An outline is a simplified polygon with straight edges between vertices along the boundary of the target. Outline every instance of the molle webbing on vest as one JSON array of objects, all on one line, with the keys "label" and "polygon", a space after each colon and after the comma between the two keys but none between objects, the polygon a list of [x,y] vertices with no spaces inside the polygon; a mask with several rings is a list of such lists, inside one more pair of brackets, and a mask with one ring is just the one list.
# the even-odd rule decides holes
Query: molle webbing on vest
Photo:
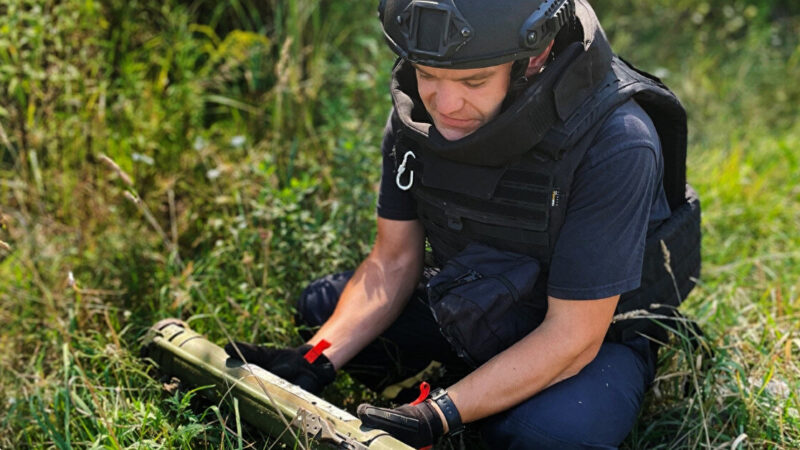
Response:
[{"label": "molle webbing on vest", "polygon": [[[480,241],[499,249],[523,253],[535,256],[541,260],[548,259],[550,246],[548,228],[550,211],[553,198],[552,176],[548,174],[509,169],[498,182],[491,199],[486,199],[443,190],[420,187],[414,190],[418,205],[418,213],[424,225],[437,261],[441,264],[463,248],[469,242],[463,238],[480,236]],[[525,178],[531,179],[528,183],[517,181]]]}]

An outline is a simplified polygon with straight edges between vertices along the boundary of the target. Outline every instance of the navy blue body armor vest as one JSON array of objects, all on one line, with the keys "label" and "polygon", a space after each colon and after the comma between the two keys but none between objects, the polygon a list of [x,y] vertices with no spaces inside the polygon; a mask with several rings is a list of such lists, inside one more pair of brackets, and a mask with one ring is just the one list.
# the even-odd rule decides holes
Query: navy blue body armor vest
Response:
[{"label": "navy blue body armor vest", "polygon": [[[667,336],[663,329],[647,319],[635,319],[640,314],[670,317],[695,284],[700,268],[700,205],[696,195],[686,183],[685,170],[687,139],[686,113],[676,96],[654,76],[641,72],[613,54],[592,10],[579,1],[577,11],[584,38],[563,47],[541,75],[506,111],[472,135],[455,142],[446,141],[424,118],[425,113],[417,94],[413,67],[401,61],[394,67],[392,93],[399,122],[394,151],[396,167],[407,175],[398,177],[409,183],[437,265],[441,265],[474,240],[501,250],[527,254],[538,259],[542,266],[541,285],[545,285],[550,259],[564,219],[574,174],[602,124],[616,108],[633,98],[652,119],[661,141],[664,160],[664,189],[673,215],[648,235],[640,289],[623,294],[617,309],[618,318],[609,330],[609,340],[624,340],[641,333],[662,341]],[[533,302],[546,301],[546,292],[540,288]]]}]

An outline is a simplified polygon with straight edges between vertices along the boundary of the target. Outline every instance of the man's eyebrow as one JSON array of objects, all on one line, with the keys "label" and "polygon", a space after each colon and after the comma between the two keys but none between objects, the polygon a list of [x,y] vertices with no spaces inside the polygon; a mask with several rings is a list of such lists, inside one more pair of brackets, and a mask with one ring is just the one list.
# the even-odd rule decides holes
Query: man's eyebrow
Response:
[{"label": "man's eyebrow", "polygon": [[[490,77],[494,74],[494,70],[489,69],[482,71],[478,72],[469,76],[462,77],[453,79],[455,81],[474,81],[486,79]],[[416,70],[424,74],[429,76],[433,76],[433,75],[420,68],[421,67],[417,65],[412,65]]]}]

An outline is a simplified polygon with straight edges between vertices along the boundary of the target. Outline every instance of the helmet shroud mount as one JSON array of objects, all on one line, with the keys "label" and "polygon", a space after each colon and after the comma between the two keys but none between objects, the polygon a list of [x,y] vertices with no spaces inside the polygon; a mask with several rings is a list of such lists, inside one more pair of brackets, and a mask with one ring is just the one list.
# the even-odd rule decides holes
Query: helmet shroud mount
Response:
[{"label": "helmet shroud mount", "polygon": [[463,69],[492,66],[541,54],[558,33],[560,29],[575,18],[575,0],[547,0],[539,2],[525,2],[517,0],[495,0],[488,2],[481,0],[382,0],[379,6],[379,15],[387,43],[397,55],[414,63],[432,67]]}]

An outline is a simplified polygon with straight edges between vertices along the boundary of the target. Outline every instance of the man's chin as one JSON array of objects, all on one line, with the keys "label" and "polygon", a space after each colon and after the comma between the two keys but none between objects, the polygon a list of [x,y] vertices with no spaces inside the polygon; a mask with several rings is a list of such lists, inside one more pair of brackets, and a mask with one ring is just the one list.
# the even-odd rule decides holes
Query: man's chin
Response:
[{"label": "man's chin", "polygon": [[463,138],[471,134],[476,130],[472,129],[461,129],[444,127],[440,127],[436,127],[439,132],[446,140],[451,141],[455,141]]}]

